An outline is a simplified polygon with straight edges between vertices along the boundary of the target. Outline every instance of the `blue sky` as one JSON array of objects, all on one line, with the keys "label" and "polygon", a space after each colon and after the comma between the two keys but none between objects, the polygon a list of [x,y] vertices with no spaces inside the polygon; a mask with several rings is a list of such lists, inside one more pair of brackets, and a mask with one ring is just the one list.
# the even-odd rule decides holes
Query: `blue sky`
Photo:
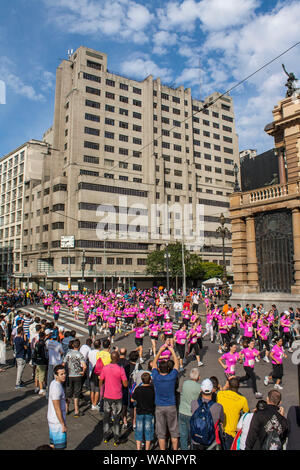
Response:
[{"label": "blue sky", "polygon": [[[150,73],[155,77],[160,76],[163,82],[170,85],[191,87],[193,96],[203,98],[214,91],[223,92],[295,43],[300,40],[300,1],[248,0],[174,0],[141,2],[137,0],[13,0],[1,3],[0,28],[0,79],[5,83],[6,95],[6,104],[0,104],[0,157],[32,138],[41,139],[44,132],[52,124],[54,105],[56,68],[67,55],[67,50],[82,45],[108,53],[108,69],[142,81]],[[272,139],[264,133],[264,126],[272,120],[272,108],[285,94],[285,76],[281,67],[282,63],[300,79],[300,45],[231,93],[235,104],[236,122],[240,149],[256,148],[260,153],[274,146]]]}]

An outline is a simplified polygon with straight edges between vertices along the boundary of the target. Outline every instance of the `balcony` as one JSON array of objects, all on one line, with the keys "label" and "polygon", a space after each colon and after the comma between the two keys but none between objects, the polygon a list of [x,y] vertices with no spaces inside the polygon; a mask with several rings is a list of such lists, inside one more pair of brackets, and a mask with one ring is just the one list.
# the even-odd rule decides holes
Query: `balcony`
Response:
[{"label": "balcony", "polygon": [[300,198],[300,179],[298,181],[286,184],[282,184],[265,187],[261,188],[251,191],[240,193],[233,193],[231,196],[230,203],[231,209],[256,207],[256,205],[269,204],[286,201],[294,199]]}]

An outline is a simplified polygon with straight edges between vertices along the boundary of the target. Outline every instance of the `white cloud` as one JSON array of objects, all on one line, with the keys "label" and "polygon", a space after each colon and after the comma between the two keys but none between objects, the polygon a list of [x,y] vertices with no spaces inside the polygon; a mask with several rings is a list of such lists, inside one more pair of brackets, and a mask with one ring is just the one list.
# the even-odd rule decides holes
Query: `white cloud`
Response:
[{"label": "white cloud", "polygon": [[206,30],[217,31],[243,24],[251,19],[255,9],[259,6],[259,0],[202,0],[198,2],[194,0],[185,0],[181,2],[170,0],[164,8],[160,8],[157,13],[160,21],[160,27],[164,29],[171,29],[175,27],[187,32],[194,30],[197,22]]},{"label": "white cloud", "polygon": [[134,77],[138,79],[145,79],[148,75],[153,75],[154,79],[158,77],[168,82],[172,80],[172,70],[164,67],[160,67],[154,62],[146,55],[141,56],[143,57],[134,56],[129,59],[124,61],[121,65],[121,72],[131,77]]},{"label": "white cloud", "polygon": [[56,23],[61,28],[70,33],[75,33],[83,35],[102,34],[110,36],[115,35],[115,40],[130,40],[136,43],[144,43],[148,41],[148,37],[144,31],[154,19],[154,15],[144,6],[131,0],[97,0],[43,0],[49,11],[49,21]]},{"label": "white cloud", "polygon": [[15,94],[22,96],[30,100],[35,101],[42,101],[45,99],[43,94],[37,92],[34,87],[25,83],[16,72],[16,65],[8,58],[3,55],[0,59],[0,79],[4,82],[6,87],[11,89]]},{"label": "white cloud", "polygon": [[168,53],[168,48],[175,45],[177,43],[178,39],[176,34],[168,32],[168,31],[161,30],[159,31],[153,35],[153,45],[154,43],[153,53],[158,55],[162,55]]}]

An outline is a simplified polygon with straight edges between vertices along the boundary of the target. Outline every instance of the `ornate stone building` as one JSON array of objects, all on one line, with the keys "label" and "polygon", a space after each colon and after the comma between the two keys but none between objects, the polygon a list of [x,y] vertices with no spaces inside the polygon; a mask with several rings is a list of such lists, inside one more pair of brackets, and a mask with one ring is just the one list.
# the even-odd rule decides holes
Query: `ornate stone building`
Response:
[{"label": "ornate stone building", "polygon": [[275,146],[279,161],[279,184],[261,188],[252,191],[233,193],[230,199],[230,215],[232,226],[232,239],[234,282],[232,299],[232,304],[240,303],[263,303],[267,308],[274,303],[282,309],[300,304],[300,101],[294,97],[287,97],[279,102],[273,111],[274,121],[265,127],[265,131],[274,138]]}]

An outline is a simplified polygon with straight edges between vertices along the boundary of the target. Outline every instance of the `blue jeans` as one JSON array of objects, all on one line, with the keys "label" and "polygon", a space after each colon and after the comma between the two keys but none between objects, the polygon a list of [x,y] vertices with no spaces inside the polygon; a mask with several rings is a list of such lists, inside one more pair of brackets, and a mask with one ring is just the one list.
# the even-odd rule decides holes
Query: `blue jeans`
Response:
[{"label": "blue jeans", "polygon": [[138,415],[137,413],[136,420],[135,441],[142,441],[145,437],[145,441],[150,442],[154,439],[154,415]]},{"label": "blue jeans", "polygon": [[181,450],[189,450],[190,434],[190,421],[191,417],[183,414],[179,413],[179,424],[180,442],[180,446]]}]

